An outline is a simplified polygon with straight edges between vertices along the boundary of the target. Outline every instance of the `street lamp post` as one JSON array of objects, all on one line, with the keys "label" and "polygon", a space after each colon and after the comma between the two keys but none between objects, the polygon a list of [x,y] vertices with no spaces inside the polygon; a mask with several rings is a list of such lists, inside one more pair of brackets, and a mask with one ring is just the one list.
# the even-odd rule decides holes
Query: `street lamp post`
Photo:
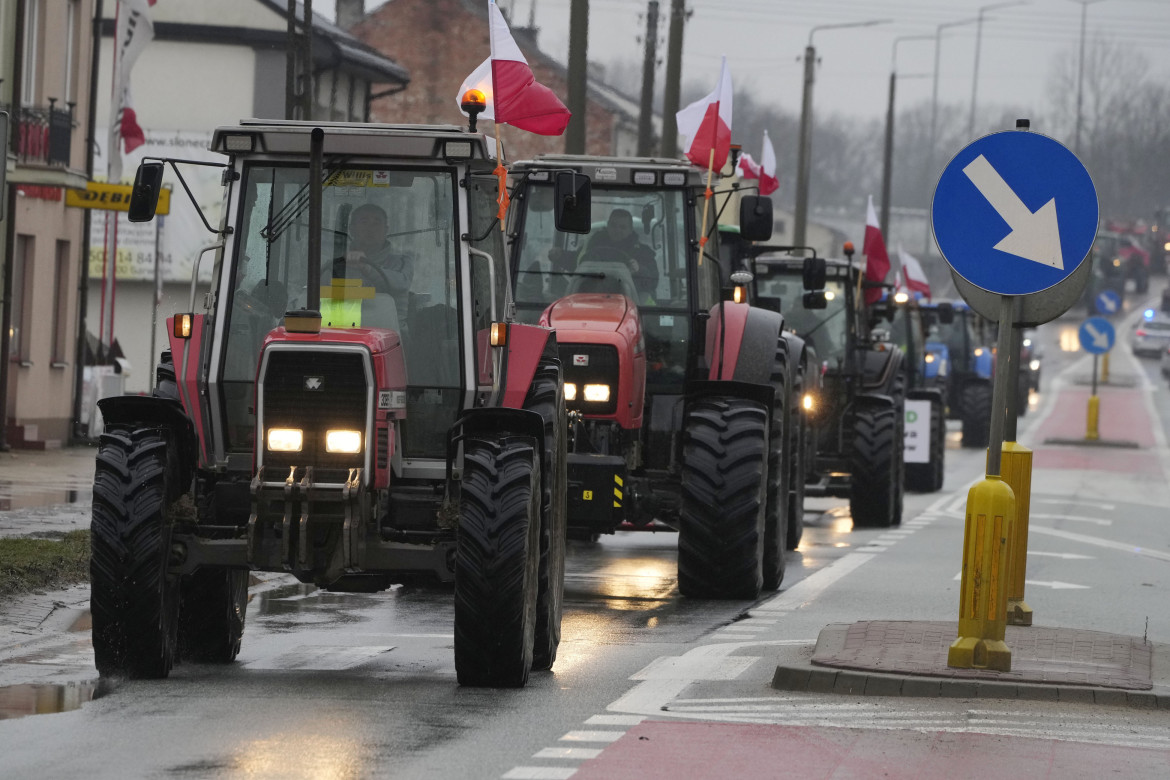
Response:
[{"label": "street lamp post", "polygon": [[1080,48],[1078,70],[1077,95],[1075,126],[1074,152],[1079,158],[1081,149],[1082,111],[1085,42],[1087,6],[1103,0],[1071,0],[1082,5],[1081,15],[1080,38]]},{"label": "street lamp post", "polygon": [[816,26],[811,29],[804,55],[804,75],[798,157],[797,183],[793,235],[793,245],[805,245],[808,203],[808,196],[811,159],[812,90],[814,82],[816,53],[813,44],[813,35],[820,30],[873,26],[889,22],[888,18],[861,22],[841,23]]},{"label": "street lamp post", "polygon": [[969,139],[973,135],[976,104],[977,87],[979,72],[981,44],[981,35],[984,15],[986,11],[1028,4],[1030,0],[1014,0],[1010,2],[1003,2],[982,6],[979,10],[977,18],[974,67],[973,71],[971,101],[967,133]]},{"label": "street lamp post", "polygon": [[[937,139],[938,90],[940,62],[941,38],[943,29],[977,22],[977,18],[973,17],[966,19],[939,24],[936,28],[931,110],[930,135],[926,158],[926,167],[924,173],[924,192],[929,189],[929,178],[933,169],[935,148]],[[930,249],[931,229],[927,224],[925,233],[923,252],[928,255]]]},{"label": "street lamp post", "polygon": [[889,221],[892,181],[892,165],[895,110],[895,97],[897,50],[898,44],[904,41],[915,40],[926,40],[934,37],[930,35],[912,35],[895,38],[892,48],[891,68],[889,86],[883,161],[883,170],[880,219],[880,228],[883,236],[889,239]]}]

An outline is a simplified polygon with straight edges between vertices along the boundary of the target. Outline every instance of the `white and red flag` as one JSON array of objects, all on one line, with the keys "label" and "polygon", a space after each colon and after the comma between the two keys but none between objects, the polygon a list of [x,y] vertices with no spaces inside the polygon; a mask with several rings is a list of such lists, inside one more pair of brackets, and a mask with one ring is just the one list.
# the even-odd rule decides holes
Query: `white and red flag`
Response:
[{"label": "white and red flag", "polygon": [[551,89],[537,82],[529,64],[510,33],[507,23],[494,0],[488,1],[490,43],[491,55],[465,79],[455,100],[461,106],[463,94],[469,89],[479,89],[487,98],[487,108],[478,116],[500,124],[507,124],[537,134],[551,136],[562,135],[572,114]]},{"label": "white and red flag", "polygon": [[778,189],[779,183],[776,174],[776,162],[774,150],[765,129],[763,139],[763,164],[758,163],[747,153],[741,154],[739,165],[742,177],[746,179],[754,179],[759,181],[759,194],[765,197]]},{"label": "white and red flag", "polygon": [[[868,196],[867,215],[863,252],[866,258],[865,279],[871,282],[880,283],[884,282],[890,268],[890,262],[873,203],[872,196]],[[873,287],[865,291],[865,303],[871,304],[881,299],[881,288]]]},{"label": "white and red flag", "polygon": [[725,165],[730,150],[733,100],[731,77],[725,55],[722,59],[719,83],[713,92],[677,112],[676,116],[678,133],[688,139],[685,155],[694,165],[719,171]]},{"label": "white and red flag", "polygon": [[919,293],[927,299],[931,300],[931,290],[929,282],[918,260],[908,253],[899,245],[897,251],[901,266],[900,282],[910,293]]},{"label": "white and red flag", "polygon": [[119,183],[122,177],[122,151],[130,152],[145,143],[145,135],[139,124],[131,103],[130,72],[139,55],[154,37],[153,25],[148,12],[149,7],[154,5],[156,0],[119,0],[115,30],[115,46],[109,138],[108,182]]}]

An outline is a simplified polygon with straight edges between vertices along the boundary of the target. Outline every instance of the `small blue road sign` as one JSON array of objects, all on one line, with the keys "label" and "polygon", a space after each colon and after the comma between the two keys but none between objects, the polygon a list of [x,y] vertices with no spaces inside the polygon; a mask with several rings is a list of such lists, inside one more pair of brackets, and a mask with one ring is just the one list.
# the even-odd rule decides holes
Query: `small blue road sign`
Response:
[{"label": "small blue road sign", "polygon": [[1098,313],[1109,316],[1118,313],[1121,309],[1122,303],[1120,295],[1114,290],[1108,288],[1099,292],[1095,299],[1095,306]]},{"label": "small blue road sign", "polygon": [[1115,343],[1115,329],[1109,321],[1100,317],[1093,317],[1086,320],[1080,327],[1078,331],[1079,340],[1083,349],[1090,354],[1099,355],[1110,351]]},{"label": "small blue road sign", "polygon": [[1099,215],[1096,190],[1085,167],[1070,150],[1047,136],[1025,131],[1006,131],[982,137],[961,150],[944,169],[934,192],[931,216],[933,231],[942,255],[957,274],[975,286],[999,295],[1027,295],[1049,289],[1070,275],[1088,255],[1096,234]]}]

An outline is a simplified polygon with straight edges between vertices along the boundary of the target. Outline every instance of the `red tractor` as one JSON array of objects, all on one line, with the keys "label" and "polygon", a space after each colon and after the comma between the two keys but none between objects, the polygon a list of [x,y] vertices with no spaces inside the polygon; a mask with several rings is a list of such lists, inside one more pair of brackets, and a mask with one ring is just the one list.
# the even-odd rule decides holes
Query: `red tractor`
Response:
[{"label": "red tractor", "polygon": [[[163,355],[152,397],[112,397],[99,402],[106,426],[98,451],[94,491],[91,557],[93,644],[100,674],[161,679],[181,656],[224,663],[235,659],[243,632],[249,570],[285,572],[328,591],[373,592],[416,577],[454,583],[454,652],[458,681],[467,686],[522,687],[533,669],[551,668],[559,644],[564,567],[567,432],[561,368],[555,335],[547,328],[513,321],[489,139],[455,127],[365,125],[253,120],[215,130],[210,149],[225,155],[223,217],[215,232],[213,279],[202,311],[195,310],[196,258],[190,311],[169,318],[170,350]],[[146,160],[139,170],[132,197],[131,220],[152,219],[165,164],[183,161]],[[385,254],[377,263],[353,254],[358,216],[377,212],[387,221],[374,235]]]},{"label": "red tractor", "polygon": [[[679,532],[678,581],[682,594],[704,598],[755,598],[762,589],[777,589],[784,575],[784,552],[798,542],[804,479],[798,423],[803,342],[785,329],[781,314],[721,299],[727,273],[720,264],[716,218],[731,192],[719,187],[703,225],[705,175],[682,160],[545,156],[513,164],[514,194],[511,259],[518,319],[556,329],[570,415],[569,526],[571,535],[592,540],[619,529],[674,528]],[[591,181],[591,199],[578,198],[572,209],[587,237],[556,231],[555,171]],[[739,225],[745,240],[767,239],[772,229],[772,206],[768,198],[743,197]]]}]

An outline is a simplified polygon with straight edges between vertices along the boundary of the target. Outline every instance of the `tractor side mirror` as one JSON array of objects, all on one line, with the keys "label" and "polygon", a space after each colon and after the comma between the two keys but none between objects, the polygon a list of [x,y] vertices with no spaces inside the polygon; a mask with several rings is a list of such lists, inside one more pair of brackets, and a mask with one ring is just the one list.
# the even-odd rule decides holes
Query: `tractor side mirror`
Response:
[{"label": "tractor side mirror", "polygon": [[773,208],[771,198],[764,196],[745,196],[740,199],[740,238],[745,241],[765,241],[772,237],[773,230]]},{"label": "tractor side mirror", "polygon": [[940,324],[948,325],[954,323],[955,314],[953,304],[944,302],[937,305],[937,316]]},{"label": "tractor side mirror", "polygon": [[154,218],[161,190],[165,165],[161,162],[142,162],[139,167],[136,174],[128,206],[128,221],[133,222],[149,222]]},{"label": "tractor side mirror", "polygon": [[[803,286],[805,290],[820,290],[825,287],[827,275],[825,258],[814,257],[809,257],[804,259],[802,268],[803,280]],[[823,304],[822,306],[816,308],[824,308]]]},{"label": "tractor side mirror", "polygon": [[655,207],[653,203],[649,203],[644,205],[641,211],[641,216],[643,231],[647,236],[651,232],[655,215]]},{"label": "tractor side mirror", "polygon": [[825,309],[827,306],[827,300],[824,290],[812,292],[806,292],[803,296],[803,305],[805,309]]},{"label": "tractor side mirror", "polygon": [[571,170],[564,170],[554,173],[554,225],[558,231],[571,233],[586,234],[590,232],[591,224],[591,183],[588,176]]}]

